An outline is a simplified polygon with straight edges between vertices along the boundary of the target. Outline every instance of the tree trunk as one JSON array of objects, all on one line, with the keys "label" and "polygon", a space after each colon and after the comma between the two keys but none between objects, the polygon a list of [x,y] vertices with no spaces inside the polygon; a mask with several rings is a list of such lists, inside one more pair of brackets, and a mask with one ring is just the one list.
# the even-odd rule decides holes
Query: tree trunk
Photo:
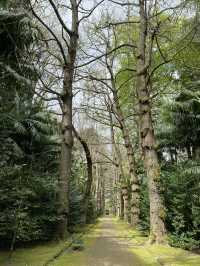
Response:
[{"label": "tree trunk", "polygon": [[129,202],[128,191],[127,186],[123,186],[122,188],[123,198],[124,214],[124,221],[129,222]]},{"label": "tree trunk", "polygon": [[84,223],[90,222],[88,220],[88,212],[89,202],[91,194],[93,178],[93,168],[92,159],[89,147],[88,146],[86,141],[85,140],[84,141],[73,126],[73,128],[74,134],[81,144],[84,150],[87,162],[87,178],[85,192],[83,200],[84,208],[84,215],[83,219]]},{"label": "tree trunk", "polygon": [[116,115],[117,115],[120,126],[125,144],[126,151],[129,165],[129,170],[131,185],[131,216],[130,214],[131,219],[131,223],[135,228],[138,224],[139,222],[139,217],[140,211],[139,207],[140,197],[140,189],[138,177],[137,177],[135,169],[135,161],[133,148],[130,137],[129,132],[125,123],[125,121],[123,113],[120,105],[119,98],[117,93],[117,89],[115,86],[114,75],[113,77],[112,69],[109,68],[110,74],[111,75],[112,89],[113,97],[115,105],[116,110],[115,111]]},{"label": "tree trunk", "polygon": [[96,170],[97,178],[97,182],[96,197],[96,209],[98,217],[100,215],[101,203],[101,181],[100,177],[101,178],[99,174],[98,165],[97,167],[97,172]]},{"label": "tree trunk", "polygon": [[100,173],[99,188],[99,215],[103,215],[105,207],[105,196],[104,192],[105,188],[104,175],[102,166],[100,164]]},{"label": "tree trunk", "polygon": [[196,146],[193,146],[193,159],[195,160],[199,160],[200,156],[200,148],[197,144]]},{"label": "tree trunk", "polygon": [[140,211],[139,207],[140,197],[140,190],[138,178],[135,172],[135,165],[134,154],[132,145],[128,131],[125,125],[122,128],[123,137],[125,142],[125,146],[126,148],[129,165],[129,169],[131,186],[131,210],[130,217],[132,226],[135,227],[138,225],[139,221],[139,217]]},{"label": "tree trunk", "polygon": [[60,175],[58,185],[58,213],[59,221],[57,225],[57,234],[58,238],[63,239],[65,238],[67,233],[68,217],[69,208],[68,191],[68,183],[71,176],[71,172],[72,150],[73,145],[72,126],[72,76],[67,68],[65,68],[64,71],[63,97],[62,99],[63,101],[62,108],[63,114],[61,127],[62,135],[61,153],[60,164]]},{"label": "tree trunk", "polygon": [[102,174],[102,178],[101,193],[101,215],[103,215],[105,211],[105,178],[103,172]]},{"label": "tree trunk", "polygon": [[125,181],[125,176],[122,161],[123,161],[122,159],[121,152],[115,141],[115,135],[113,123],[112,114],[110,109],[109,108],[109,113],[111,129],[111,135],[112,143],[114,146],[117,162],[118,165],[120,170],[120,176],[119,180],[120,186],[119,192],[120,204],[120,218],[121,218],[128,222],[128,216],[129,210],[128,212],[129,201],[127,187],[122,187],[122,185]]},{"label": "tree trunk", "polygon": [[59,220],[57,226],[57,237],[64,239],[67,233],[68,218],[69,206],[68,194],[69,186],[69,180],[71,176],[72,152],[73,145],[72,124],[72,100],[73,98],[72,89],[74,77],[74,70],[78,44],[78,6],[76,0],[71,0],[72,21],[71,28],[70,38],[68,48],[67,63],[66,61],[63,70],[64,75],[63,84],[63,89],[61,98],[62,118],[61,128],[62,134],[61,154],[60,163],[60,175],[58,185],[58,212]]},{"label": "tree trunk", "polygon": [[84,213],[85,218],[85,222],[88,223],[88,212],[90,199],[92,186],[93,179],[93,175],[92,168],[93,170],[92,164],[92,160],[90,152],[88,146],[85,151],[86,152],[87,164],[87,169],[88,177],[87,179],[85,192],[84,199],[84,205],[85,215]]},{"label": "tree trunk", "polygon": [[186,146],[186,150],[188,158],[188,159],[192,159],[192,157],[191,146],[189,145]]},{"label": "tree trunk", "polygon": [[120,190],[120,214],[119,215],[120,219],[124,219],[124,202],[123,197],[122,190]]},{"label": "tree trunk", "polygon": [[117,114],[119,118],[120,126],[125,144],[126,151],[129,165],[129,170],[131,185],[131,211],[130,216],[131,220],[131,224],[135,227],[138,225],[139,221],[139,217],[140,211],[139,207],[140,197],[140,190],[139,181],[135,171],[135,161],[133,147],[131,142],[129,133],[127,127],[125,123],[123,114],[119,103],[118,96],[116,90],[113,92],[114,96],[114,101],[116,106],[117,112]]},{"label": "tree trunk", "polygon": [[166,231],[164,222],[165,212],[165,208],[164,208],[160,193],[160,169],[156,147],[156,141],[153,128],[151,109],[151,104],[149,94],[147,81],[148,77],[148,71],[149,63],[146,59],[147,37],[148,32],[147,23],[146,0],[139,0],[140,12],[139,39],[138,45],[137,66],[137,93],[139,102],[140,120],[140,129],[141,143],[143,152],[144,160],[144,165],[146,169],[148,180],[149,191],[150,205],[150,242],[162,243],[166,241]]}]

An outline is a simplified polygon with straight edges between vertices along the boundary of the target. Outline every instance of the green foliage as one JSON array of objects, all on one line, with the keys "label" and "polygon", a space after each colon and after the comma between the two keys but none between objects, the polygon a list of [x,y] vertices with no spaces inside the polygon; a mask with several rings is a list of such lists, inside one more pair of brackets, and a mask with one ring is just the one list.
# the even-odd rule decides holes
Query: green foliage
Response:
[{"label": "green foliage", "polygon": [[10,245],[13,239],[17,242],[33,241],[50,239],[52,236],[53,228],[56,220],[55,195],[55,177],[31,175],[29,169],[17,167],[13,168],[5,168],[0,173],[0,177],[1,185],[0,189],[1,193],[0,202],[1,224],[0,229],[0,238],[6,243]]},{"label": "green foliage", "polygon": [[[194,162],[189,161],[186,163],[180,163],[178,166],[165,163],[162,168],[162,185],[164,200],[166,208],[166,223],[167,229],[169,233],[169,243],[173,246],[191,250],[196,249],[200,247],[200,203],[199,199],[200,191],[200,183],[199,174],[193,169],[199,168],[197,161],[196,168]],[[143,231],[149,231],[149,204],[148,191],[146,182],[143,182],[141,187],[140,216],[140,229]]]},{"label": "green foliage", "polygon": [[187,162],[189,163],[179,164],[179,168],[173,167],[166,165],[163,170],[163,174],[164,176],[163,180],[163,184],[165,191],[165,201],[167,209],[167,216],[166,220],[167,226],[171,234],[171,240],[174,245],[184,247],[188,249],[192,249],[195,245],[196,248],[200,246],[200,229],[200,205],[199,198],[200,192],[199,181],[200,183],[199,175],[193,174],[187,174],[186,170],[191,167],[191,162]]},{"label": "green foliage", "polygon": [[5,9],[7,6],[7,2],[9,1],[5,0],[1,0],[0,3],[0,8],[1,8]]},{"label": "green foliage", "polygon": [[83,193],[82,195],[80,186],[77,186],[74,174],[73,173],[69,186],[70,186],[69,193],[70,208],[69,209],[69,223],[70,227],[72,227],[82,223],[83,213],[84,209],[83,208]]},{"label": "green foliage", "polygon": [[58,148],[56,142],[51,139],[53,132],[52,120],[45,113],[39,112],[40,106],[29,108],[28,112],[22,109],[25,107],[21,104],[17,114],[11,114],[0,129],[0,134],[2,142],[1,151],[3,155],[0,161],[1,166],[0,177],[0,192],[1,190],[0,205],[1,218],[0,235],[1,239],[6,243],[10,244],[11,241],[22,242],[27,241],[42,240],[52,238],[53,230],[56,220],[56,180],[57,158]]},{"label": "green foliage", "polygon": [[196,239],[195,240],[196,234],[192,232],[187,232],[185,233],[177,234],[173,234],[169,235],[169,241],[170,245],[174,247],[179,247],[188,250],[192,250],[199,249],[200,245],[200,241]]},{"label": "green foliage", "polygon": [[44,240],[52,238],[56,221],[58,218],[56,215],[56,199],[57,161],[57,157],[59,149],[54,137],[57,130],[57,124],[45,109],[42,103],[35,98],[33,93],[37,74],[31,66],[33,59],[33,53],[30,52],[29,48],[34,46],[34,39],[27,14],[16,9],[3,9],[0,14],[0,35],[1,39],[0,52],[0,75],[1,79],[0,88],[0,140],[1,144],[0,149],[0,190],[1,194],[0,199],[0,233],[1,245],[8,245],[13,247],[15,243],[40,240]]},{"label": "green foliage", "polygon": [[[83,169],[84,170],[85,170],[79,159],[77,159],[73,161],[72,174],[69,185],[69,204],[70,202],[69,211],[69,227],[70,225],[72,231],[73,231],[75,226],[85,223],[84,218],[84,203],[85,183],[86,181],[84,176],[82,176]],[[96,218],[95,205],[93,196],[91,196],[89,202],[88,211],[86,219],[88,224],[89,223],[94,222]]]}]

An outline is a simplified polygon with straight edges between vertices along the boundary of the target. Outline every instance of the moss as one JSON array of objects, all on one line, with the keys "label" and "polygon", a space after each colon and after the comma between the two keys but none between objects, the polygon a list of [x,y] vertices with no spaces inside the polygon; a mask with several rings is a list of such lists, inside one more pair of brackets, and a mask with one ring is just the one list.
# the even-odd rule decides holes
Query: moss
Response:
[{"label": "moss", "polygon": [[67,252],[64,254],[56,260],[51,264],[49,265],[56,266],[84,266],[85,264],[85,258],[84,253],[80,252]]},{"label": "moss", "polygon": [[101,232],[101,230],[99,224],[99,223],[94,226],[91,226],[89,230],[83,237],[84,245],[84,250],[83,252],[79,251],[67,251],[62,254],[62,256],[61,256],[52,263],[52,266],[88,266],[86,263],[86,259],[87,253],[86,255],[85,249],[86,249],[90,248],[99,236]]},{"label": "moss", "polygon": [[161,180],[160,171],[160,169],[154,169],[156,170],[152,170],[153,181],[159,184]]},{"label": "moss", "polygon": [[[9,266],[43,266],[44,264],[45,263],[51,259],[66,246],[66,247],[69,245],[70,241],[69,239],[69,241],[51,242],[36,246],[28,248],[22,248],[18,249],[13,253],[12,258],[8,261],[9,255],[11,253],[4,251],[0,251],[0,266],[4,266],[8,264],[9,262]],[[79,227],[75,229],[78,233],[82,232],[87,233],[85,232],[91,231],[94,226],[92,225],[88,225],[90,226],[86,226],[82,227],[81,232]],[[71,257],[73,260],[76,256],[75,262],[77,260],[78,262],[78,258],[77,254],[79,253],[75,253],[76,255],[69,253],[70,254],[69,258],[69,262]],[[97,234],[98,236],[98,222],[93,231],[93,234]],[[62,263],[57,265],[62,266]],[[68,252],[64,253],[65,254]]]},{"label": "moss", "polygon": [[166,212],[165,208],[162,207],[159,211],[159,217],[163,220],[165,220],[166,216]]},{"label": "moss", "polygon": [[47,261],[55,255],[59,250],[68,245],[68,243],[63,241],[64,242],[54,242],[48,243],[34,247],[28,248],[21,248],[15,251],[14,252],[10,260],[8,260],[9,254],[9,252],[0,252],[0,266],[4,266],[9,262],[9,266],[43,266],[46,261]]},{"label": "moss", "polygon": [[172,266],[179,266],[177,265],[186,266],[195,266],[200,265],[200,256],[187,251],[183,250],[179,248],[175,248],[165,245],[148,245],[148,238],[143,236],[142,237],[142,233],[136,230],[133,230],[130,226],[126,224],[122,221],[117,221],[116,219],[116,223],[119,229],[124,232],[124,236],[126,237],[130,236],[132,237],[131,241],[133,245],[132,244],[131,250],[144,264],[145,265],[154,266],[159,265]]}]

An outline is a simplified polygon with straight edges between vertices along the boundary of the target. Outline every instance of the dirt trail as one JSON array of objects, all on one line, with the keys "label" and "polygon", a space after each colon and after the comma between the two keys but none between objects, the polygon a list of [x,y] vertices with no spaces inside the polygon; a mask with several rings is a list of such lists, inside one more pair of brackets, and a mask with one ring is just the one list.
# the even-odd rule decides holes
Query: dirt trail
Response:
[{"label": "dirt trail", "polygon": [[129,249],[130,247],[129,238],[124,237],[115,224],[112,218],[107,217],[101,219],[101,224],[100,235],[95,241],[91,247],[86,248],[85,253],[86,251],[86,265],[89,266],[142,266],[145,264],[140,263],[138,259]]}]

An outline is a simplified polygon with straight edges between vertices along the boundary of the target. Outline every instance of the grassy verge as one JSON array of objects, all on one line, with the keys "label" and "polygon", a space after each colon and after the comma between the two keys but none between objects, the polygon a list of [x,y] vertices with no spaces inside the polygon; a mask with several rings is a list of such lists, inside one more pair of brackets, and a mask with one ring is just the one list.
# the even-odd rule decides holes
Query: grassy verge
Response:
[{"label": "grassy verge", "polygon": [[[9,260],[9,256],[10,252],[8,251],[0,251],[0,266],[41,266],[45,265],[46,262],[50,260],[60,252],[69,246],[71,242],[71,241],[70,237],[68,240],[64,241],[56,242],[44,243],[36,246],[25,248],[20,248],[14,251],[11,258]],[[91,225],[80,229],[82,230],[77,230],[77,232],[74,237],[78,237],[78,235],[83,234],[87,232],[94,231],[91,229],[95,226]],[[49,264],[52,265],[57,265],[55,259],[55,263]],[[66,260],[64,266],[68,265],[69,266],[71,265],[66,264]],[[63,251],[63,254],[68,252]],[[57,264],[60,266],[62,266],[62,264]],[[77,256],[77,252],[76,255],[74,256]],[[76,261],[76,258],[72,258],[75,259]]]},{"label": "grassy verge", "polygon": [[[87,265],[86,263],[86,259],[89,254],[87,254],[87,251],[81,252],[74,252],[69,250],[65,252],[54,261],[51,265],[54,266],[78,266]],[[85,249],[89,250],[90,248],[94,243],[100,235],[101,232],[100,223],[98,223],[90,229],[87,233],[83,235],[82,239],[84,243],[84,249]]]},{"label": "grassy verge", "polygon": [[200,256],[184,250],[167,246],[157,245],[150,245],[146,244],[148,239],[141,234],[141,233],[136,230],[131,229],[131,227],[123,222],[124,221],[115,220],[116,225],[122,233],[124,237],[127,237],[130,241],[130,248],[133,253],[137,255],[140,260],[145,264],[143,265],[154,266],[160,265],[169,266],[200,266]]},{"label": "grassy verge", "polygon": [[8,266],[6,265],[13,266],[43,266],[47,260],[48,260],[52,257],[63,248],[68,245],[68,241],[64,241],[60,242],[55,242],[47,243],[35,246],[35,247],[24,248],[20,248],[13,252],[12,256],[9,260],[9,252],[0,252],[0,265],[3,266]]}]

